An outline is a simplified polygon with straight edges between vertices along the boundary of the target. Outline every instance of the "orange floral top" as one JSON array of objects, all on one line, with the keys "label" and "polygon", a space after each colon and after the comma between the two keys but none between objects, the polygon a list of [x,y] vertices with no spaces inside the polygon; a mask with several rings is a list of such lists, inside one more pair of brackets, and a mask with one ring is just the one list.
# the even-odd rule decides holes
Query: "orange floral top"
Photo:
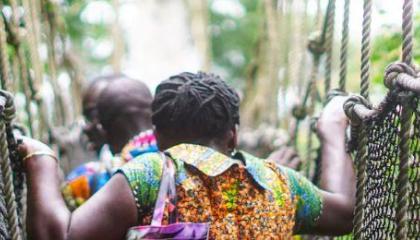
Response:
[{"label": "orange floral top", "polygon": [[[177,169],[176,174],[177,207],[178,221],[183,222],[211,222],[210,233],[210,239],[288,239],[292,237],[294,228],[309,228],[314,225],[321,214],[322,208],[322,199],[319,190],[306,179],[294,171],[274,164],[245,153],[238,153],[232,159],[208,147],[189,144],[181,144],[169,149],[165,153],[174,160]],[[132,189],[137,204],[140,224],[145,225],[150,224],[161,177],[163,160],[158,153],[151,153],[140,156],[117,171],[125,175]]]}]

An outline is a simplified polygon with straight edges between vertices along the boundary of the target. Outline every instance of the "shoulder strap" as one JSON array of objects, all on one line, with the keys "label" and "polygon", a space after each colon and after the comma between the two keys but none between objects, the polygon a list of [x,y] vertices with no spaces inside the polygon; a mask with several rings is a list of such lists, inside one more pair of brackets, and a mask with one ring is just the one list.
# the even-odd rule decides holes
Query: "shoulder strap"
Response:
[{"label": "shoulder strap", "polygon": [[175,177],[175,169],[174,164],[163,152],[161,155],[163,160],[162,171],[162,176],[159,190],[154,209],[152,222],[151,223],[152,226],[161,226],[164,212],[166,204],[166,200],[169,199],[170,200],[169,205],[174,208],[170,210],[171,214],[170,215],[170,223],[175,221],[176,215],[176,208],[173,206],[176,206],[176,200]]}]

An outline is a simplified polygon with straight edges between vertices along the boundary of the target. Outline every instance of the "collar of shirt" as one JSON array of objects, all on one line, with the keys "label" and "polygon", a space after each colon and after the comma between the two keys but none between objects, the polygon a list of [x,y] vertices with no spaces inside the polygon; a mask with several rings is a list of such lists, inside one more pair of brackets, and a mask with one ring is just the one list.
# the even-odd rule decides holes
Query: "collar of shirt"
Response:
[{"label": "collar of shirt", "polygon": [[[204,146],[191,144],[181,144],[164,151],[167,153],[176,161],[181,161],[195,167],[208,176],[214,177],[220,175],[232,166],[236,164],[245,168],[259,186],[274,193],[275,197],[279,193],[284,192],[284,183],[279,175],[279,172],[275,170],[275,165],[267,163],[264,159],[257,158],[245,152],[239,152],[238,156],[244,160],[245,164],[244,167],[241,161],[227,156],[212,149]],[[282,196],[278,196],[277,197],[282,198]]]}]

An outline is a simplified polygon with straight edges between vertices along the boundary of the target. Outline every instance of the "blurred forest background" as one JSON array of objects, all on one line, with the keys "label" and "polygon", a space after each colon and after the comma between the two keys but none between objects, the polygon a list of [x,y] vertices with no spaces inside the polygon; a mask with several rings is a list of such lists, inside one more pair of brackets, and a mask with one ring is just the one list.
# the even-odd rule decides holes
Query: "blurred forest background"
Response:
[{"label": "blurred forest background", "polygon": [[[251,150],[267,147],[258,154],[265,155],[281,144],[289,142],[296,125],[291,109],[301,103],[310,78],[312,58],[307,48],[309,37],[321,30],[326,13],[328,0],[121,0],[2,0],[1,9],[6,31],[13,37],[6,40],[12,78],[10,89],[17,93],[18,118],[33,136],[51,140],[61,128],[69,129],[81,118],[80,93],[83,85],[94,77],[105,73],[122,72],[146,82],[152,90],[162,80],[181,71],[211,71],[220,75],[240,91],[242,99],[241,121],[243,144]],[[373,8],[372,37],[372,76],[371,97],[374,102],[379,102],[385,94],[382,78],[385,67],[400,56],[401,1],[387,1],[375,0]],[[351,1],[349,52],[347,90],[359,92],[360,72],[360,44],[362,13],[362,1]],[[332,59],[332,88],[337,87],[341,35],[344,1],[336,1],[336,7]],[[321,71],[316,77],[320,95],[324,96],[323,87],[325,61],[321,61]],[[307,131],[297,131],[299,148],[308,142]],[[420,14],[415,16],[415,37],[420,40]],[[415,59],[420,61],[420,47],[415,45]],[[306,117],[303,126],[304,130],[310,128],[310,118]],[[313,106],[308,116],[317,115],[317,107]],[[25,63],[30,70],[25,70]],[[417,0],[417,10],[420,5]]]}]

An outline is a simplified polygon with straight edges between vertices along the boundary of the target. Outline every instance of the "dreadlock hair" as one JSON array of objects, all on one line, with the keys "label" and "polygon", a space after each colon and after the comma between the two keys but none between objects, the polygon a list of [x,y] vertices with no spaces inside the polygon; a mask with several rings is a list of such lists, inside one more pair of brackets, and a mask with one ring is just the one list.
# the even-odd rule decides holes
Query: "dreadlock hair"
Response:
[{"label": "dreadlock hair", "polygon": [[154,100],[152,103],[152,122],[155,126],[158,132],[165,134],[163,135],[189,138],[193,138],[199,141],[215,139],[222,137],[229,130],[239,123],[239,97],[235,90],[229,86],[217,75],[202,72],[194,73],[185,72],[178,75],[173,76],[163,82],[157,87]]}]

